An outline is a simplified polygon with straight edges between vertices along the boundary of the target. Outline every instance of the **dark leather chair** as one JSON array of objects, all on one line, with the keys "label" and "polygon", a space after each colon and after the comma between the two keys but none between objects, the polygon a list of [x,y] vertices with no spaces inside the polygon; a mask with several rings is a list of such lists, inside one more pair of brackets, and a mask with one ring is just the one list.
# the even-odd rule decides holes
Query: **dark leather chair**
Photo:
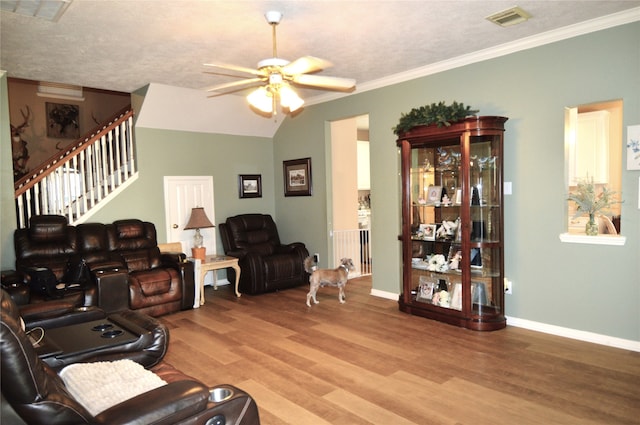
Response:
[{"label": "dark leather chair", "polygon": [[[151,370],[168,384],[123,401],[94,416],[72,396],[61,377],[38,357],[30,341],[16,320],[3,310],[0,315],[0,337],[1,387],[2,391],[1,414],[2,423],[64,425],[81,424],[197,424],[201,425],[208,424],[230,423],[244,425],[259,425],[259,417],[256,403],[246,392],[229,385],[218,386],[217,391],[184,374],[167,364],[157,365]],[[229,391],[230,395],[225,400],[214,397],[223,390]]]},{"label": "dark leather chair", "polygon": [[159,316],[168,313],[192,308],[195,295],[195,288],[192,262],[180,262],[175,254],[161,254],[157,242],[155,226],[151,223],[135,219],[118,220],[111,224],[106,225],[106,230],[110,252],[117,252],[124,261],[129,274],[129,305],[131,309],[140,311],[153,316]]},{"label": "dark leather chair", "polygon": [[[66,217],[57,215],[40,215],[31,217],[29,228],[17,229],[14,234],[14,244],[16,256],[16,270],[24,276],[28,284],[28,269],[36,267],[47,268],[53,272],[57,281],[62,282],[69,266],[69,260],[78,254],[76,230],[75,226],[69,226]],[[55,304],[60,305],[64,304],[69,308],[98,305],[98,293],[96,287],[93,283],[83,288],[59,292],[59,298],[55,300]],[[46,296],[30,291],[25,291],[23,287],[21,294],[25,303],[38,303],[50,301]],[[41,309],[45,310],[47,305],[41,305]],[[20,291],[16,287],[15,291]]]},{"label": "dark leather chair", "polygon": [[[283,245],[280,241],[276,225],[271,216],[262,214],[245,214],[227,218],[226,222],[219,225],[220,233],[225,253],[227,255],[239,258],[239,264],[241,269],[239,285],[240,293],[259,294],[294,287],[308,283],[308,274],[304,271],[303,261],[310,254],[301,241]],[[236,278],[234,270],[228,270],[231,275],[231,282]]]},{"label": "dark leather chair", "polygon": [[[107,318],[118,325],[140,336],[136,340],[123,344],[103,347],[95,350],[78,352],[73,354],[65,353],[61,356],[49,356],[44,360],[48,365],[57,370],[69,364],[80,362],[109,361],[124,359],[130,359],[146,367],[151,367],[159,363],[166,353],[169,340],[169,332],[167,327],[154,318],[138,312],[127,310],[107,315],[105,311],[95,307],[78,308],[71,311],[61,310],[58,315],[51,315],[33,320],[25,319],[20,308],[6,291],[2,290],[0,294],[0,305],[3,313],[18,321],[22,318],[26,331],[34,331],[34,335],[39,336],[42,331],[45,335],[50,329],[63,328],[88,322],[101,321]],[[33,309],[35,305],[27,305],[26,309]]]},{"label": "dark leather chair", "polygon": [[111,224],[91,223],[68,226],[66,217],[55,215],[41,215],[31,217],[29,228],[17,229],[14,234],[16,258],[16,273],[26,283],[29,269],[35,267],[48,269],[55,275],[56,283],[70,283],[69,276],[80,261],[87,265],[88,283],[80,288],[56,292],[54,297],[28,290],[29,285],[16,285],[16,279],[3,271],[1,284],[19,304],[42,303],[39,310],[44,311],[50,306],[56,311],[63,303],[70,309],[96,305],[108,312],[133,309],[155,317],[172,312],[193,308],[195,291],[193,263],[188,261],[183,253],[161,254],[157,245],[155,224],[135,219],[120,220]]}]

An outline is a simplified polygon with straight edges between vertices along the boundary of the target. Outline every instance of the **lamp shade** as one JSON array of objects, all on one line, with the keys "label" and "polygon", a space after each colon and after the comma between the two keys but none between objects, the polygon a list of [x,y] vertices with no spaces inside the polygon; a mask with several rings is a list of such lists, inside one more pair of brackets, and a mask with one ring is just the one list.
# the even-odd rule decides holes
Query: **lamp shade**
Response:
[{"label": "lamp shade", "polygon": [[184,230],[194,229],[207,228],[215,227],[208,218],[205,212],[203,207],[196,207],[192,209],[191,215],[187,224],[184,228]]}]

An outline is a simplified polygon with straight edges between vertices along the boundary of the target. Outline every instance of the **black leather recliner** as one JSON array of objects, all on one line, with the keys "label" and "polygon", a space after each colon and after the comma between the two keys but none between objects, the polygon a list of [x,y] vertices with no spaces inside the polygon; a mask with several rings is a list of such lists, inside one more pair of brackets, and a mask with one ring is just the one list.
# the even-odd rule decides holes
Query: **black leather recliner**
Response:
[{"label": "black leather recliner", "polygon": [[[262,214],[244,214],[227,218],[226,222],[219,225],[220,232],[225,254],[231,256],[239,258],[239,265],[241,270],[239,284],[240,292],[251,294],[260,294],[307,284],[309,275],[305,272],[303,264],[304,260],[309,254],[304,244],[300,242],[281,244],[276,225],[271,216]],[[235,278],[235,271],[229,270],[232,282]]]},{"label": "black leather recliner", "polygon": [[124,359],[130,359],[148,368],[158,364],[166,353],[169,341],[169,332],[167,327],[156,319],[136,311],[124,310],[117,313],[109,314],[97,307],[83,307],[74,309],[70,311],[63,309],[56,315],[50,313],[43,317],[31,320],[32,315],[22,316],[23,311],[28,311],[37,305],[18,306],[6,291],[0,290],[0,306],[3,313],[11,317],[18,322],[22,317],[26,332],[34,330],[35,334],[39,336],[39,332],[46,334],[49,330],[59,328],[67,329],[71,326],[91,322],[103,322],[107,319],[135,334],[138,338],[127,343],[99,348],[94,350],[71,353],[65,353],[61,356],[49,356],[43,361],[56,370],[60,369],[69,364],[81,362],[110,361]]},{"label": "black leather recliner", "polygon": [[[205,424],[230,423],[242,425],[259,425],[259,417],[256,403],[246,392],[229,385],[222,385],[215,388],[209,388],[200,382],[184,374],[167,364],[159,364],[151,370],[168,384],[124,401],[94,416],[70,394],[60,376],[38,357],[28,337],[14,318],[3,310],[0,314],[0,356],[2,380],[1,423],[65,425],[82,424],[181,424]],[[225,393],[229,396],[217,398],[216,394]]]}]

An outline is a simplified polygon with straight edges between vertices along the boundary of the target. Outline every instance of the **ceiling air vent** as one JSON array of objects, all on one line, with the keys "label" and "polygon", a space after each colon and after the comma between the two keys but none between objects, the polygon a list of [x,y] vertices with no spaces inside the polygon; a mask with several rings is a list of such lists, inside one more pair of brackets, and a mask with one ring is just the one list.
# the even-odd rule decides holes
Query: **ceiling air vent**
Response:
[{"label": "ceiling air vent", "polygon": [[511,26],[526,21],[532,16],[519,7],[515,6],[508,9],[494,14],[485,18],[494,23],[503,27]]}]

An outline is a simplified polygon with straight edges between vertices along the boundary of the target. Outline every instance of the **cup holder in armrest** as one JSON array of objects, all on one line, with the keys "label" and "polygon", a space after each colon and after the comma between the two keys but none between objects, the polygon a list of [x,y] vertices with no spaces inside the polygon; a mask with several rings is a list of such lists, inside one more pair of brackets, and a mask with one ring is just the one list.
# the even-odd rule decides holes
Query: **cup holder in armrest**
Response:
[{"label": "cup holder in armrest", "polygon": [[234,391],[231,388],[217,387],[209,390],[210,393],[209,400],[213,402],[219,403],[229,399],[234,395]]},{"label": "cup holder in armrest", "polygon": [[113,326],[113,325],[109,323],[103,323],[96,325],[91,328],[94,331],[99,331],[101,332],[114,327]]},{"label": "cup holder in armrest", "polygon": [[121,335],[125,332],[124,331],[117,329],[113,329],[115,330],[110,330],[103,332],[101,336],[104,338],[113,338]]}]

